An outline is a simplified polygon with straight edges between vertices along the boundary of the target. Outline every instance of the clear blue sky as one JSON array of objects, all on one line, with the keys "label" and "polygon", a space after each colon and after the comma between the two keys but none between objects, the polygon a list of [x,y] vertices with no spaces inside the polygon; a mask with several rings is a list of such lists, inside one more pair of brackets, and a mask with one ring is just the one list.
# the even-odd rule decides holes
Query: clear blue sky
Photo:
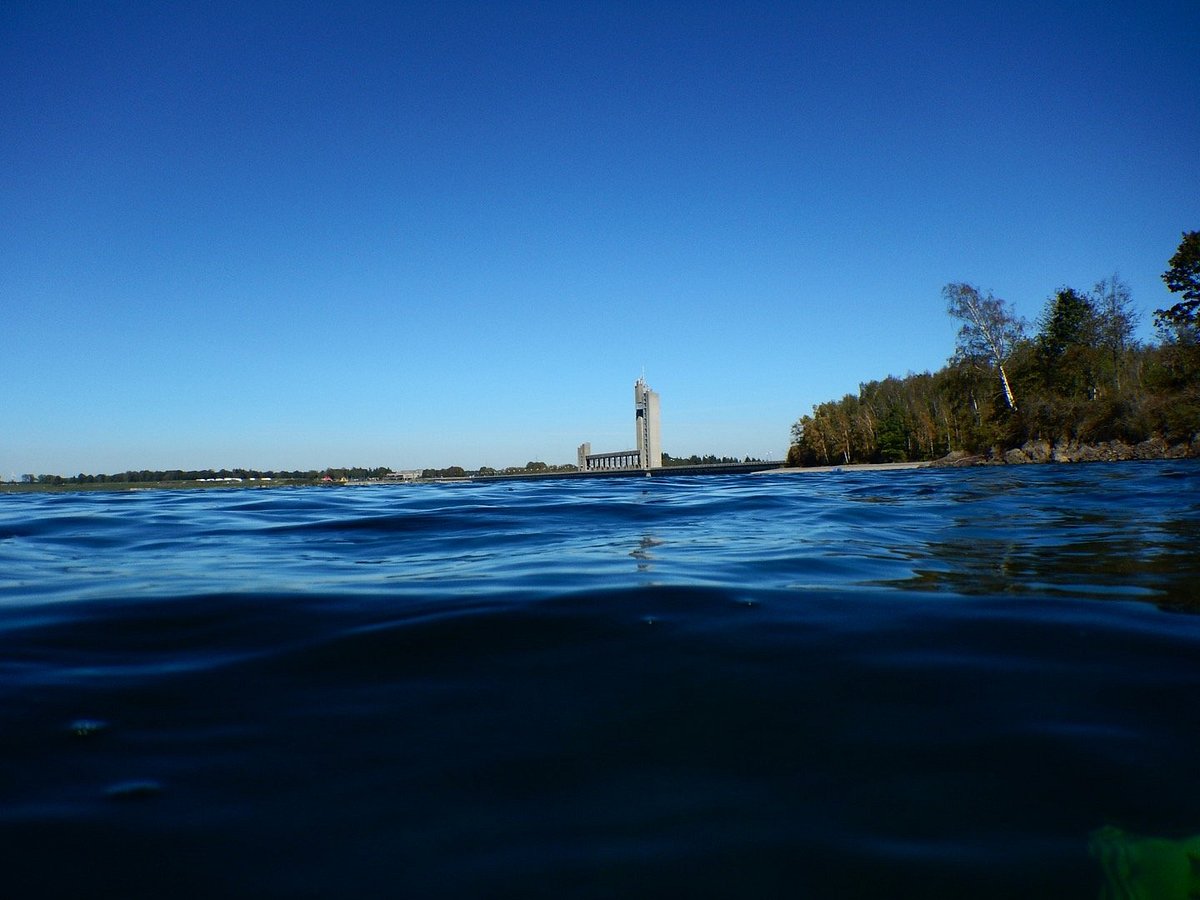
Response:
[{"label": "clear blue sky", "polygon": [[1130,286],[1150,338],[1149,312],[1170,302],[1160,277],[1183,232],[1200,227],[1200,2],[1126,2],[454,3],[109,3],[6,0],[0,13],[0,474],[102,472],[147,468],[503,465],[573,461],[578,442],[613,451],[633,445],[632,384],[642,372],[662,397],[664,446],[670,454],[784,454],[790,425],[816,403],[855,391],[861,381],[941,367],[954,347],[940,289],[952,280],[992,289],[1032,320],[1058,286],[1086,288],[1117,271]]}]

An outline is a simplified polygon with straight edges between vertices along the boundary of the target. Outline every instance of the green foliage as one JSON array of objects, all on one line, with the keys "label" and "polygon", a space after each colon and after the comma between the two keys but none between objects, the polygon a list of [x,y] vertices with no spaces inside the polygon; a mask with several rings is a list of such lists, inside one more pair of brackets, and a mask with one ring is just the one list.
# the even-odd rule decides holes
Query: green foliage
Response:
[{"label": "green foliage", "polygon": [[1169,308],[1155,311],[1155,323],[1164,336],[1173,332],[1178,340],[1191,343],[1200,342],[1200,231],[1183,232],[1181,243],[1176,252],[1168,261],[1169,269],[1161,275],[1170,292],[1180,294],[1183,299]]},{"label": "green foliage", "polygon": [[877,430],[877,443],[880,459],[884,462],[901,462],[907,460],[912,440],[912,430],[908,425],[901,410],[891,408]]},{"label": "green foliage", "polygon": [[1093,397],[1097,394],[1096,377],[1100,365],[1099,336],[1099,316],[1090,298],[1071,288],[1061,288],[1047,303],[1039,322],[1040,330],[1035,340],[1037,356],[1037,379],[1043,389],[1070,397],[1086,395]]},{"label": "green foliage", "polygon": [[[573,464],[550,464],[540,461],[529,461],[523,466],[506,467],[500,474],[509,475],[526,475],[578,471],[578,467]],[[483,468],[477,474],[487,474]],[[498,474],[493,470],[489,470],[491,474]]]},{"label": "green foliage", "polygon": [[463,478],[467,476],[466,470],[460,466],[451,466],[443,469],[425,469],[422,473],[422,477],[427,478]]},{"label": "green foliage", "polygon": [[[857,394],[818,404],[794,424],[787,460],[791,466],[935,459],[954,451],[984,453],[1020,446],[1030,440],[1091,442],[1120,441],[1133,444],[1157,437],[1170,443],[1200,441],[1200,342],[1175,339],[1144,347],[1132,339],[1137,320],[1127,286],[1116,275],[1097,283],[1088,295],[1064,286],[1049,299],[1033,340],[1024,339],[1023,324],[996,298],[962,282],[945,286],[949,313],[962,321],[953,357],[941,370],[862,384]],[[1018,393],[1023,398],[1019,410],[1014,403]]]},{"label": "green foliage", "polygon": [[966,283],[951,283],[942,288],[949,314],[962,322],[957,338],[956,354],[960,359],[991,368],[998,374],[1005,402],[1009,409],[1017,409],[1016,398],[1006,370],[1006,362],[1024,338],[1024,322],[1009,309],[1005,300],[994,297],[990,291],[985,295],[980,294],[978,288]]},{"label": "green foliage", "polygon": [[354,481],[383,479],[391,472],[389,467],[372,468],[352,467],[302,471],[258,470],[241,468],[213,470],[132,470],[114,474],[79,474],[68,477],[55,475],[25,476],[29,483],[70,486],[125,485],[167,485],[178,486],[216,484],[264,484],[268,483],[287,484],[320,482],[326,478],[335,481],[347,480]]},{"label": "green foliage", "polygon": [[1074,346],[1093,346],[1096,342],[1098,317],[1090,299],[1071,288],[1067,287],[1061,289],[1050,299],[1039,323],[1041,327],[1037,339],[1039,351],[1047,358],[1057,359]]},{"label": "green foliage", "polygon": [[694,454],[688,457],[673,457],[665,451],[662,455],[662,467],[673,467],[695,465],[706,465],[733,464],[743,462],[760,462],[761,460],[754,459],[748,456],[743,459],[734,457],[710,455],[701,456]]},{"label": "green foliage", "polygon": [[810,415],[803,416],[792,428],[793,443],[787,459],[791,465],[830,465],[854,462],[891,462],[935,458],[962,444],[964,437],[972,434],[977,411],[967,402],[960,404],[948,384],[969,384],[973,379],[957,380],[962,370],[955,369],[937,376],[926,373],[862,384],[857,395],[848,395],[840,401],[817,404]]}]

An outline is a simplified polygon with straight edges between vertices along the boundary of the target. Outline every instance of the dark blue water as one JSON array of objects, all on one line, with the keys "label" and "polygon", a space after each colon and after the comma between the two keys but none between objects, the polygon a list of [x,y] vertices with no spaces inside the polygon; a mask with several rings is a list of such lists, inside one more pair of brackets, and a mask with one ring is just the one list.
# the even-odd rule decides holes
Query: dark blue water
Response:
[{"label": "dark blue water", "polygon": [[1097,897],[1104,876],[1087,843],[1098,828],[1179,840],[1200,830],[1200,465],[1170,463],[309,489],[0,495],[0,897]]}]

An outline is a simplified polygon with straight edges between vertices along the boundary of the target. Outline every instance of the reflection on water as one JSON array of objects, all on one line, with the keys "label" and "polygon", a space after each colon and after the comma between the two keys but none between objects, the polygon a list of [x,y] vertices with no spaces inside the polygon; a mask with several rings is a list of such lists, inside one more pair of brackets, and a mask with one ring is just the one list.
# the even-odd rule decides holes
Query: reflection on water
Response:
[{"label": "reflection on water", "polygon": [[919,539],[902,546],[911,570],[903,575],[874,582],[903,590],[948,592],[966,596],[1012,594],[1107,599],[1143,599],[1177,611],[1200,612],[1200,507],[1200,478],[1181,483],[1167,472],[1127,471],[1127,479],[1143,490],[1116,491],[1111,484],[1098,498],[1087,481],[1071,480],[1054,481],[1033,477],[1022,483],[1003,482],[1005,492],[974,491],[957,497],[952,517],[935,520]]},{"label": "reflection on water", "polygon": [[637,561],[636,569],[640,572],[648,572],[651,568],[651,562],[653,558],[651,551],[655,548],[660,546],[665,542],[655,539],[649,535],[644,535],[639,539],[637,547],[628,554]]},{"label": "reflection on water", "polygon": [[1151,599],[1163,604],[1192,608],[1200,598],[1194,588],[1200,573],[1195,563],[1200,527],[1176,523],[1180,536],[1167,543],[1126,535],[1051,545],[993,538],[959,539],[950,534],[944,541],[930,540],[911,554],[913,565],[911,577],[882,582],[893,587],[914,590],[942,590],[964,595],[1031,593],[1104,598],[1114,596]]}]

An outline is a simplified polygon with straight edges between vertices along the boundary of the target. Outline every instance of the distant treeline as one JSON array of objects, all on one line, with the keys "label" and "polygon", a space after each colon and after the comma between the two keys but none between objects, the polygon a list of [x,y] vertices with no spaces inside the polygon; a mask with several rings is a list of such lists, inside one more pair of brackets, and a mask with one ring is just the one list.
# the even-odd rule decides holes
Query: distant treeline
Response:
[{"label": "distant treeline", "polygon": [[1128,287],[1116,275],[1100,282],[1088,293],[1064,286],[1047,299],[1043,313],[1032,328],[1013,314],[1005,302],[962,282],[943,289],[950,314],[962,323],[953,357],[942,370],[862,383],[857,394],[818,404],[794,424],[788,462],[794,465],[931,460],[956,451],[978,454],[1019,447],[1032,440],[1089,444],[1111,441],[1136,443],[1157,438],[1171,444],[1200,442],[1200,232],[1189,232],[1163,275],[1169,289],[1183,295],[1180,303],[1154,314],[1158,341],[1142,345],[1133,339],[1137,321]]},{"label": "distant treeline", "polygon": [[[129,471],[113,474],[40,475],[28,474],[21,477],[21,483],[45,485],[152,484],[201,482],[228,483],[258,481],[293,483],[392,480],[399,475],[390,468],[381,466],[372,468],[356,467],[315,470],[258,470],[254,469],[154,470]],[[503,475],[573,472],[578,470],[575,464],[551,464],[541,461],[529,461],[523,466],[512,466],[501,469],[485,466],[475,469],[454,466],[422,469],[419,476],[426,479],[482,477]],[[663,453],[663,466],[675,466],[743,462],[736,458],[711,455],[676,458]],[[746,456],[745,462],[759,461]]]},{"label": "distant treeline", "polygon": [[531,461],[522,466],[514,466],[498,469],[488,466],[483,466],[478,469],[465,469],[459,466],[453,466],[441,469],[425,469],[422,473],[423,478],[462,478],[467,477],[567,472],[577,471],[577,467],[573,464],[550,464],[540,461]]},{"label": "distant treeline", "polygon": [[673,457],[664,452],[662,456],[663,467],[669,467],[699,465],[728,464],[762,462],[762,460],[748,456],[743,459],[734,457],[709,455],[703,456],[693,455],[689,457]]},{"label": "distant treeline", "polygon": [[327,478],[336,481],[347,480],[360,480],[386,477],[392,470],[387,467],[366,468],[354,467],[299,471],[268,470],[264,471],[243,468],[212,470],[150,470],[128,471],[115,474],[79,474],[71,476],[26,474],[21,479],[22,483],[32,483],[48,485],[81,484],[143,484],[148,483],[269,480],[274,481],[321,481]]},{"label": "distant treeline", "polygon": [[[471,470],[456,466],[439,469],[425,469],[422,473],[423,478],[453,478],[482,477],[504,475],[577,472],[579,467],[574,464],[549,464],[542,461],[531,461],[522,466],[515,466],[498,469],[486,466]],[[663,467],[725,463],[756,462],[762,461],[747,456],[744,460],[733,457],[711,455],[683,457],[673,457],[664,452],[662,456]]]}]

